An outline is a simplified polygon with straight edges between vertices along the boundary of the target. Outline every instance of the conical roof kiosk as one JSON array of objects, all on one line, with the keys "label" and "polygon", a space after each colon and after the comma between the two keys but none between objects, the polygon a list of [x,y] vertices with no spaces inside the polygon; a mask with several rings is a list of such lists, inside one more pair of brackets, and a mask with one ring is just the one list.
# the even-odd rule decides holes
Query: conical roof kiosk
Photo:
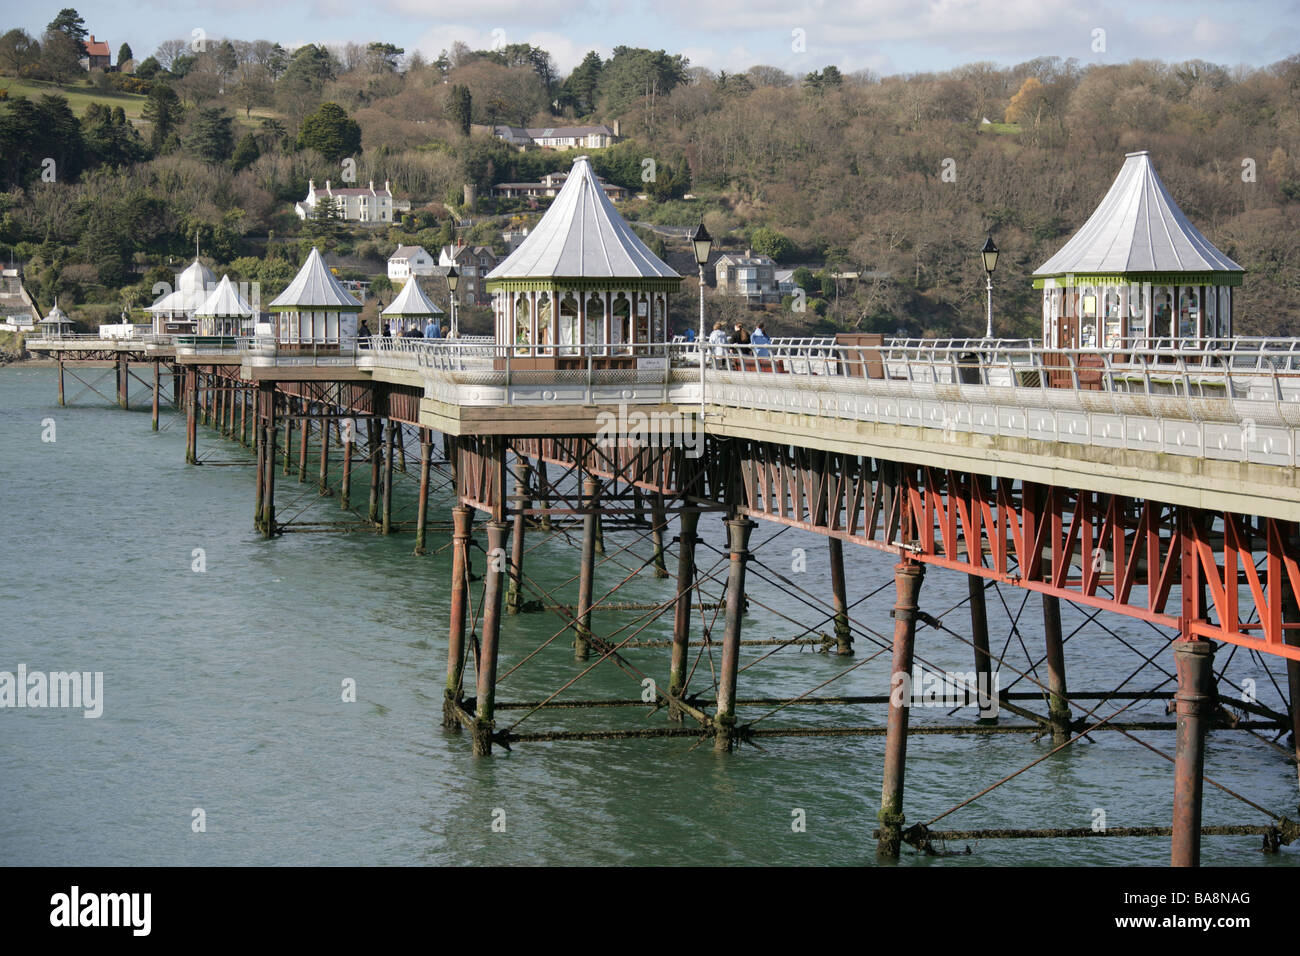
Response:
[{"label": "conical roof kiosk", "polygon": [[314,246],[303,266],[289,285],[269,306],[269,311],[277,316],[276,335],[278,348],[288,350],[309,348],[325,352],[355,349],[358,315],[363,307],[342,285],[327,268],[318,250]]},{"label": "conical roof kiosk", "polygon": [[493,295],[496,344],[513,347],[513,367],[550,369],[586,366],[582,346],[598,346],[600,367],[631,367],[638,346],[658,345],[668,341],[668,296],[679,288],[682,277],[650,251],[619,214],[596,179],[587,156],[579,156],[546,214],[518,248],[486,276],[486,288]]},{"label": "conical roof kiosk", "polygon": [[1212,245],[1185,216],[1160,179],[1146,150],[1127,154],[1120,173],[1094,213],[1064,247],[1034,272],[1034,287],[1042,289],[1043,340],[1046,347],[1107,350],[1141,347],[1162,339],[1179,347],[1198,348],[1233,335],[1234,288],[1241,285],[1244,269]]},{"label": "conical roof kiosk", "polygon": [[401,291],[381,313],[385,330],[390,320],[397,319],[403,331],[414,328],[423,330],[430,319],[440,319],[445,313],[431,300],[421,287],[416,277],[412,276],[406,282]]}]

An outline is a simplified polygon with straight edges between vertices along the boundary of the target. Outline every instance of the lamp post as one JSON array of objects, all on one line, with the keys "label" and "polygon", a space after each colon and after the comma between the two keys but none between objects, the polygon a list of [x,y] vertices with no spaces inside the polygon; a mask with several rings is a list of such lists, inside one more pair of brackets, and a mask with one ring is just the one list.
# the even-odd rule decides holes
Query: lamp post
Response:
[{"label": "lamp post", "polygon": [[991,340],[993,336],[992,285],[992,275],[995,269],[999,251],[990,234],[980,251],[983,262],[983,266],[986,272],[987,310],[986,339]]},{"label": "lamp post", "polygon": [[700,375],[700,419],[704,420],[705,392],[705,306],[704,295],[705,283],[704,268],[710,255],[712,240],[701,219],[700,223],[692,238],[695,257],[699,268],[699,329],[697,341]]},{"label": "lamp post", "polygon": [[458,338],[458,320],[456,294],[459,281],[459,275],[453,264],[447,272],[446,279],[449,292],[449,301],[451,313],[451,338]]}]

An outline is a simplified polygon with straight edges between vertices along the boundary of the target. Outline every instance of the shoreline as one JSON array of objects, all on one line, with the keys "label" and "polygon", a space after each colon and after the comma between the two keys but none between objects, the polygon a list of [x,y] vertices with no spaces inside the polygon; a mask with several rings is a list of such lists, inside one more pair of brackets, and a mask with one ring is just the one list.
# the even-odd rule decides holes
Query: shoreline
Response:
[{"label": "shoreline", "polygon": [[0,363],[0,369],[11,367],[52,367],[57,366],[57,360],[50,358],[26,358]]}]

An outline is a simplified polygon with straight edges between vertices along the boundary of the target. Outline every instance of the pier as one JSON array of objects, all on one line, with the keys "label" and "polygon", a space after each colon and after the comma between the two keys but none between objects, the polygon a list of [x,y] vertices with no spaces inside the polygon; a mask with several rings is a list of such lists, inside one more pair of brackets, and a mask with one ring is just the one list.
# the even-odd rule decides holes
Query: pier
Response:
[{"label": "pier", "polygon": [[[292,532],[411,533],[415,556],[449,545],[453,564],[441,724],[480,756],[540,741],[681,737],[724,754],[780,735],[884,736],[880,815],[862,834],[889,861],[906,845],[935,854],[946,839],[1169,835],[1174,865],[1197,865],[1203,832],[1259,836],[1272,851],[1300,837],[1296,821],[1249,798],[1249,782],[1205,778],[1206,734],[1252,733],[1273,741],[1281,768],[1300,742],[1300,341],[1230,336],[1230,269],[1168,284],[1178,296],[1199,295],[1192,337],[1161,338],[1158,290],[1104,266],[1130,324],[1108,346],[1059,339],[1066,324],[1076,338],[1107,319],[1105,285],[1086,293],[1073,277],[1045,287],[1045,342],[988,338],[956,341],[793,339],[758,345],[691,344],[667,337],[666,308],[671,285],[579,166],[541,224],[496,272],[497,334],[480,339],[358,338],[316,255],[281,298],[276,336],[156,335],[132,342],[63,335],[28,341],[29,350],[58,359],[61,400],[64,372],[111,363],[125,407],[129,377],[146,368],[156,428],[170,373],[186,426],[186,461],[202,465],[201,431],[255,448],[251,526],[268,539]],[[1125,734],[1171,765],[1171,826],[1111,830],[940,830],[948,815],[1078,741],[1103,733]],[[1051,751],[973,787],[970,799],[941,813],[908,814],[907,741],[919,734],[1017,733],[1052,739]],[[1126,671],[1110,687],[1079,687],[1068,666],[1094,636],[1066,645],[1061,606],[1068,602],[1099,623],[1110,615],[1147,623],[1162,636],[1167,679],[1148,689],[1134,689]],[[741,648],[815,646],[844,660],[843,674],[885,655],[892,681],[872,697],[835,697],[834,678],[785,697],[747,695]],[[997,718],[915,726],[896,687],[937,670],[926,657],[939,641],[960,644],[971,663],[970,699],[990,696],[990,672],[1001,673]],[[553,614],[556,630],[513,667],[556,645],[573,649],[572,677],[541,701],[499,698],[502,613]],[[796,529],[826,540],[832,593],[809,594],[750,543],[758,525]],[[1224,647],[1286,661],[1289,712],[1231,699],[1214,662]],[[989,632],[986,599],[1021,592],[1041,618],[1040,672],[1019,669]],[[558,708],[653,708],[662,725],[585,731],[520,729],[525,720]],[[563,602],[529,576],[529,553],[538,536],[570,541],[579,585],[576,605]],[[793,635],[773,641],[745,632],[746,607],[776,589],[809,609]],[[788,707],[884,707],[885,722],[785,728],[765,722]],[[885,552],[895,561],[892,579],[846,582],[842,554],[849,545]],[[628,674],[629,698],[585,700],[566,694],[601,664]],[[1203,825],[1200,806],[1207,781],[1241,801],[1245,823]],[[573,249],[575,231],[627,256],[635,271],[605,275]],[[927,603],[925,580],[936,575],[965,575],[968,599],[953,609]],[[293,498],[335,496],[342,516],[338,525],[298,524]],[[638,577],[662,582],[660,601],[626,608],[618,589]],[[861,620],[857,603],[892,588],[892,623]],[[1140,700],[1167,701],[1173,720],[1135,720],[1124,713]],[[419,483],[414,516],[394,512],[393,484]],[[433,484],[455,489],[450,516],[427,514]],[[629,613],[624,626],[601,634],[593,614],[619,605]],[[607,564],[627,570],[616,586],[598,594],[593,570]],[[672,621],[671,641],[642,637],[657,620]],[[1131,735],[1140,730],[1170,731],[1163,748]],[[726,547],[712,547],[700,531],[721,526]]]}]

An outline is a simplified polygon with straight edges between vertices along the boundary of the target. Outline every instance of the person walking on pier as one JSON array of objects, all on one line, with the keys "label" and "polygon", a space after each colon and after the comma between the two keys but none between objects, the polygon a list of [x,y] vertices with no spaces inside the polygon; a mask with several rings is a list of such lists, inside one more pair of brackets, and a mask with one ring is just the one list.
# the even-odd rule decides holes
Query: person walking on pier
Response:
[{"label": "person walking on pier", "polygon": [[762,347],[770,344],[771,340],[766,334],[763,329],[761,323],[757,323],[754,332],[749,336],[749,343],[755,347],[754,351],[757,358],[769,358],[771,354],[770,349]]},{"label": "person walking on pier", "polygon": [[722,322],[716,322],[709,336],[708,343],[714,346],[714,353],[715,361],[722,358],[725,353],[725,347],[728,343],[728,337],[725,326]]},{"label": "person walking on pier", "polygon": [[441,333],[438,324],[431,318],[424,329],[424,338],[429,339],[437,339],[441,337]]},{"label": "person walking on pier", "polygon": [[370,338],[373,334],[367,324],[366,320],[363,319],[361,322],[357,332],[358,338],[365,339]]}]

